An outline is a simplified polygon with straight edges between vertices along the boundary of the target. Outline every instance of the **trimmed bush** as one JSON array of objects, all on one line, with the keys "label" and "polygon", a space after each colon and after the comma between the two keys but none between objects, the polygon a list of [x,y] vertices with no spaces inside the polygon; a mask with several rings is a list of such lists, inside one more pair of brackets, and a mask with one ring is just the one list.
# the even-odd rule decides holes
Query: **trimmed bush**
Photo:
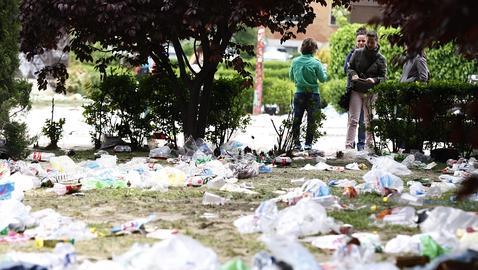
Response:
[{"label": "trimmed bush", "polygon": [[345,79],[333,79],[325,83],[320,85],[321,93],[321,99],[328,103],[328,104],[333,106],[338,112],[343,112],[342,107],[341,109],[338,105],[339,100],[343,93],[345,93],[346,81]]},{"label": "trimmed bush", "polygon": [[466,156],[470,154],[473,148],[478,148],[478,85],[456,82],[445,82],[438,81],[427,84],[417,83],[408,83],[404,84],[392,82],[386,82],[377,86],[373,90],[378,96],[374,107],[377,117],[372,122],[373,131],[384,143],[392,141],[393,151],[397,151],[399,144],[403,144],[409,149],[422,149],[423,142],[431,151],[441,145],[448,147],[454,147]]},{"label": "trimmed bush", "polygon": [[208,118],[209,126],[206,132],[206,138],[217,146],[217,147],[229,141],[234,132],[239,129],[245,129],[250,121],[249,111],[247,110],[250,104],[252,104],[250,95],[253,93],[244,90],[244,79],[237,77],[231,78],[222,78],[218,79],[213,82],[214,94],[211,99],[212,101]]}]

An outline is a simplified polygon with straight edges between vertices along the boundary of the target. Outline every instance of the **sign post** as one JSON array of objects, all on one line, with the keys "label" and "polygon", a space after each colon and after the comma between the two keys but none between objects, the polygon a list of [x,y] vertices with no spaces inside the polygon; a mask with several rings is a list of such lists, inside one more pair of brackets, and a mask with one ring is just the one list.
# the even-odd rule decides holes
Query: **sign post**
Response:
[{"label": "sign post", "polygon": [[263,82],[263,56],[265,44],[264,40],[265,40],[265,26],[260,26],[258,30],[257,40],[256,57],[256,73],[254,87],[253,111],[253,115],[261,114],[262,104]]}]

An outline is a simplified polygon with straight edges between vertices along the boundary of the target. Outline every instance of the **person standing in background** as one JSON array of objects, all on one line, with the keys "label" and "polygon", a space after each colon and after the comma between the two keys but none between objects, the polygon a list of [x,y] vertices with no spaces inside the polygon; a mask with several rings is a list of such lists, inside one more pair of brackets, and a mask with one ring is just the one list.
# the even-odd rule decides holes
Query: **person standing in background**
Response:
[{"label": "person standing in background", "polygon": [[366,37],[366,44],[364,48],[355,50],[351,58],[348,70],[348,79],[351,86],[351,94],[349,108],[348,126],[345,145],[347,149],[354,149],[354,139],[356,134],[361,110],[363,110],[366,129],[366,143],[365,150],[371,151],[372,139],[373,137],[371,131],[367,129],[370,125],[370,119],[372,112],[372,108],[375,98],[369,91],[372,87],[386,80],[387,67],[385,58],[379,51],[378,37],[377,33],[373,31],[368,31]]},{"label": "person standing in background", "polygon": [[[347,75],[350,60],[352,56],[356,49],[364,48],[366,43],[366,34],[367,32],[365,27],[361,27],[356,30],[355,47],[349,53],[346,58],[344,66],[344,71]],[[358,128],[357,143],[357,150],[360,151],[364,150],[365,144],[365,131],[364,116],[363,109],[361,109],[359,120]],[[351,91],[349,81],[348,79],[347,82],[346,91]]]},{"label": "person standing in background", "polygon": [[292,129],[293,136],[294,150],[302,150],[300,139],[300,128],[304,112],[307,111],[307,123],[306,136],[304,150],[311,150],[314,134],[317,127],[317,114],[320,113],[320,101],[319,86],[318,82],[325,82],[327,79],[327,74],[325,69],[321,62],[313,57],[318,49],[318,46],[315,40],[311,38],[306,38],[301,45],[301,53],[302,55],[293,59],[289,74],[290,79],[295,83],[295,91],[293,103],[293,111],[294,117]]},{"label": "person standing in background", "polygon": [[399,82],[414,82],[418,81],[423,82],[427,82],[429,79],[429,71],[427,63],[423,50],[419,53],[417,53],[413,58],[413,55],[408,55],[408,60],[404,63],[403,68],[402,75]]}]

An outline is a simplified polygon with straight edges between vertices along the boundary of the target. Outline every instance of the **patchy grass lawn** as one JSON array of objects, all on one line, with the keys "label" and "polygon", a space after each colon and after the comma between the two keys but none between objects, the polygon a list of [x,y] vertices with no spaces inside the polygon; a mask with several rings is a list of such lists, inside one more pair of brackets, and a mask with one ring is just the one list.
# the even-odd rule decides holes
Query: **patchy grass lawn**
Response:
[{"label": "patchy grass lawn", "polygon": [[[302,171],[298,169],[308,161],[301,161],[288,168],[274,168],[272,173],[240,181],[251,183],[259,194],[253,195],[215,191],[212,192],[230,199],[229,203],[223,206],[205,206],[200,203],[207,187],[193,188],[170,188],[168,192],[156,192],[131,189],[110,189],[86,191],[84,196],[58,196],[41,189],[28,192],[25,196],[24,204],[32,206],[32,211],[48,208],[52,208],[62,214],[86,222],[93,230],[107,235],[111,227],[138,217],[145,217],[152,213],[156,214],[158,219],[147,226],[146,228],[177,229],[182,233],[190,236],[215,250],[223,262],[235,257],[242,258],[248,265],[255,253],[266,247],[258,240],[259,234],[241,235],[233,225],[233,221],[242,215],[251,214],[261,201],[276,197],[275,191],[286,188],[296,187],[290,180],[304,177],[308,179],[317,178],[326,182],[331,179],[349,179],[361,182],[366,171],[329,172],[325,171]],[[418,228],[395,226],[376,227],[371,223],[369,216],[374,213],[370,206],[375,205],[379,210],[395,205],[384,202],[378,194],[362,194],[356,199],[345,198],[339,188],[333,188],[333,193],[341,198],[343,203],[366,207],[356,210],[344,210],[328,211],[329,215],[342,222],[353,225],[356,231],[376,232],[385,240],[392,238],[397,234],[414,234],[419,232]],[[89,241],[78,241],[75,246],[80,258],[103,259],[125,252],[136,242],[143,243],[152,243],[158,241],[137,234],[121,236],[102,236]],[[469,202],[455,204],[449,200],[450,194],[446,194],[425,207],[436,205],[447,205],[468,210],[477,209],[478,204]],[[12,250],[31,251],[39,251],[33,247],[33,240],[25,244],[0,244],[0,254]],[[419,178],[437,179],[440,173],[429,171],[415,171],[412,175],[403,177],[404,182]],[[307,244],[308,249],[321,261],[331,252],[322,251]],[[94,151],[85,151],[75,154],[75,160],[92,159]],[[119,160],[125,161],[134,156],[145,156],[147,153],[128,153],[118,155]],[[351,161],[338,160],[329,162],[333,165],[343,165]],[[214,219],[207,219],[202,216],[206,213],[215,213],[218,217]]]}]

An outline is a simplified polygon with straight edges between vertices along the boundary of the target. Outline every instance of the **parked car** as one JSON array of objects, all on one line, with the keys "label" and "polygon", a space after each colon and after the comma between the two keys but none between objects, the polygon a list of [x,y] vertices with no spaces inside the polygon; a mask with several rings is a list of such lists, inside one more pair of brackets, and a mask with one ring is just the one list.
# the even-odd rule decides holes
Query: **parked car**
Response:
[{"label": "parked car", "polygon": [[292,55],[287,52],[285,48],[281,47],[266,47],[264,54],[264,60],[272,60],[287,61],[291,59]]}]

